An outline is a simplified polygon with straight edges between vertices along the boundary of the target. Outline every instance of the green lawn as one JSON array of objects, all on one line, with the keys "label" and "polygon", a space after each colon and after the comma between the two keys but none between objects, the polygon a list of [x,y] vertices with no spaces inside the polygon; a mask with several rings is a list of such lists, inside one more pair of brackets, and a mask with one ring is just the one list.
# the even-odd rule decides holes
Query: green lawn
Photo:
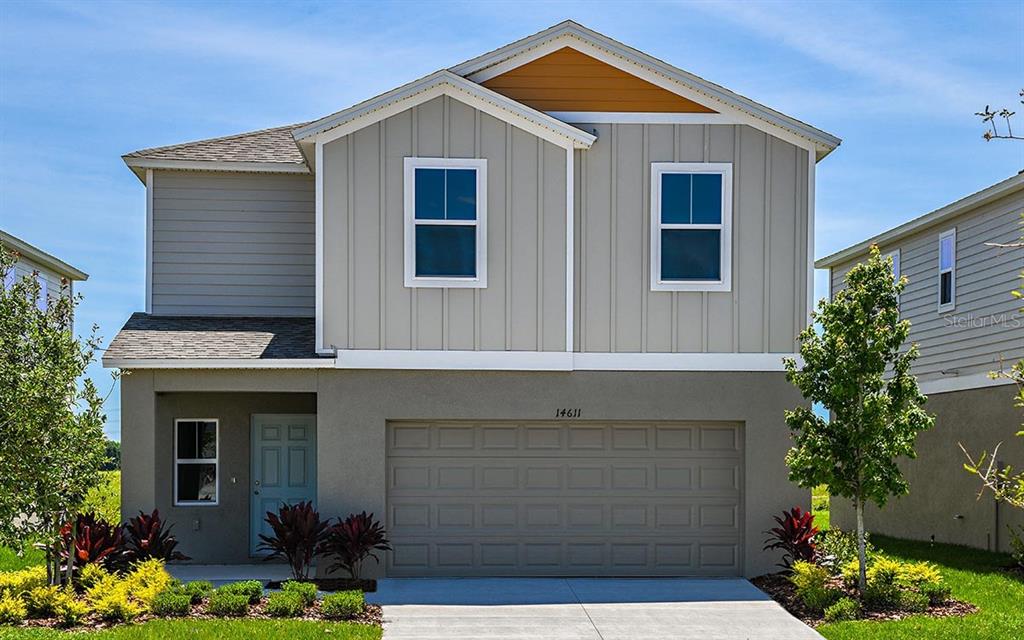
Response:
[{"label": "green lawn", "polygon": [[979,606],[979,612],[968,617],[939,619],[917,616],[894,622],[878,622],[862,621],[823,625],[817,630],[829,640],[980,640],[1024,638],[1024,580],[1001,571],[1010,561],[1008,556],[959,546],[907,541],[875,535],[870,540],[881,551],[900,560],[927,561],[937,564],[956,598]]},{"label": "green lawn", "polygon": [[814,525],[823,531],[827,530],[830,525],[830,507],[828,489],[827,485],[820,485],[812,490],[811,499],[811,509],[814,514]]},{"label": "green lawn", "polygon": [[352,623],[333,623],[291,620],[156,620],[144,624],[119,626],[113,629],[85,634],[44,629],[0,629],[0,638],[7,640],[69,640],[75,638],[87,638],[91,640],[303,640],[318,639],[349,640],[380,640],[382,633],[380,628]]},{"label": "green lawn", "polygon": [[44,564],[44,555],[41,551],[31,548],[25,551],[23,556],[19,557],[15,552],[8,548],[0,546],[0,571],[14,571],[35,565]]}]

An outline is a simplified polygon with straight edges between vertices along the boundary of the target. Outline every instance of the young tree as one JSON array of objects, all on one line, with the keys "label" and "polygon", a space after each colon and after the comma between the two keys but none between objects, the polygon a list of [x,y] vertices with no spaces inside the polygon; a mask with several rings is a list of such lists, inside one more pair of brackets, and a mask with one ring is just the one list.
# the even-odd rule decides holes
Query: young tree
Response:
[{"label": "young tree", "polygon": [[80,342],[73,334],[72,317],[78,300],[63,293],[40,305],[40,286],[34,277],[10,278],[16,257],[0,244],[0,275],[5,285],[0,292],[0,544],[22,549],[28,542],[45,544],[49,579],[55,584],[60,583],[60,528],[78,511],[88,490],[97,483],[100,466],[104,463],[103,402],[93,382],[84,376],[98,344],[95,326],[89,338]]},{"label": "young tree", "polygon": [[935,420],[922,409],[926,399],[919,391],[910,367],[918,354],[916,345],[903,349],[911,324],[899,317],[898,297],[906,283],[905,278],[894,281],[891,260],[881,257],[877,246],[872,247],[868,261],[855,266],[846,276],[845,287],[830,300],[820,300],[811,325],[799,335],[802,366],[790,357],[785,362],[788,380],[798,387],[806,399],[824,406],[831,418],[819,417],[810,407],[799,407],[785,413],[795,443],[786,456],[791,480],[808,489],[826,483],[832,495],[851,500],[856,508],[860,590],[866,587],[866,562],[864,542],[864,505],[869,500],[883,507],[890,496],[907,494],[908,487],[896,462],[901,457],[914,458],[916,433],[930,428]]}]

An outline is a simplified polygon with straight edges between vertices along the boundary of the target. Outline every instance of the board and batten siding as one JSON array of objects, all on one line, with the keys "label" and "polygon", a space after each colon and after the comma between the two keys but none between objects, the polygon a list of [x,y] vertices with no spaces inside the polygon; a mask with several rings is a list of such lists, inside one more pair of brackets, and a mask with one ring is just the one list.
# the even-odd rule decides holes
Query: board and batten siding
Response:
[{"label": "board and batten siding", "polygon": [[[1009,293],[1019,285],[1019,275],[1024,267],[1024,257],[1020,249],[991,247],[985,243],[1012,243],[1018,241],[1022,233],[1020,216],[1024,208],[1024,191],[1017,192],[894,242],[879,246],[883,254],[900,249],[901,273],[909,280],[900,300],[901,316],[911,322],[909,341],[919,343],[920,355],[914,366],[914,373],[923,380],[945,378],[998,370],[1002,359],[1008,365],[1024,358],[1024,318],[1019,311],[1022,302]],[[938,312],[938,243],[940,232],[956,227],[955,308],[950,311]],[[832,268],[830,276],[832,292],[842,289],[846,274],[862,257]]]},{"label": "board and batten siding", "polygon": [[152,313],[166,315],[314,316],[315,309],[315,189],[313,177],[304,175],[153,171]]},{"label": "board and batten siding", "polygon": [[[785,353],[795,351],[795,336],[806,324],[807,296],[807,238],[808,152],[745,125],[583,124],[575,125],[598,136],[590,150],[576,152],[575,201],[575,350],[582,352],[666,352]],[[650,281],[650,222],[651,162],[728,162],[733,164],[732,290],[728,292],[691,292],[651,291]]]},{"label": "board and batten siding", "polygon": [[[566,223],[566,152],[561,148],[444,95],[325,144],[322,158],[323,186],[323,321],[325,346],[343,349],[372,349],[565,351]],[[487,287],[478,289],[407,288],[404,284],[404,238],[403,165],[405,157],[485,158],[487,162]]]}]

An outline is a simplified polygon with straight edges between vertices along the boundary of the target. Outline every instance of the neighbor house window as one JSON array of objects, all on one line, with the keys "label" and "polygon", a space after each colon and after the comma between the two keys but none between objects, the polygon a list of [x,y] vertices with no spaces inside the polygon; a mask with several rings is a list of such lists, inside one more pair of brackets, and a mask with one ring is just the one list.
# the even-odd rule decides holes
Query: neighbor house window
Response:
[{"label": "neighbor house window", "polygon": [[175,427],[174,505],[216,505],[218,501],[218,452],[219,448],[218,423],[217,419],[176,419]]},{"label": "neighbor house window", "polygon": [[939,239],[939,288],[938,311],[950,310],[955,307],[956,279],[955,273],[956,267],[956,228],[941,232]]},{"label": "neighbor house window", "polygon": [[731,286],[732,165],[728,163],[652,163],[651,254],[651,290],[702,291],[729,291]]},{"label": "neighbor house window", "polygon": [[404,179],[405,239],[405,286],[410,287],[486,287],[486,159],[405,158]]}]

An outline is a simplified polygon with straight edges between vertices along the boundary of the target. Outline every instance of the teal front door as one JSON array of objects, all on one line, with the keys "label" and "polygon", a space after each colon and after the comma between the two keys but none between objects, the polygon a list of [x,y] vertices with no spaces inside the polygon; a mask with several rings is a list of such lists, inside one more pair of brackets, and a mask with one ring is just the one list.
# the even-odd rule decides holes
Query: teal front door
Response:
[{"label": "teal front door", "polygon": [[250,547],[252,555],[259,556],[267,554],[256,550],[260,543],[259,534],[270,535],[271,530],[265,519],[268,511],[276,513],[282,503],[293,504],[304,501],[316,502],[316,415],[280,415],[258,414],[252,417],[251,442],[251,472]]}]

